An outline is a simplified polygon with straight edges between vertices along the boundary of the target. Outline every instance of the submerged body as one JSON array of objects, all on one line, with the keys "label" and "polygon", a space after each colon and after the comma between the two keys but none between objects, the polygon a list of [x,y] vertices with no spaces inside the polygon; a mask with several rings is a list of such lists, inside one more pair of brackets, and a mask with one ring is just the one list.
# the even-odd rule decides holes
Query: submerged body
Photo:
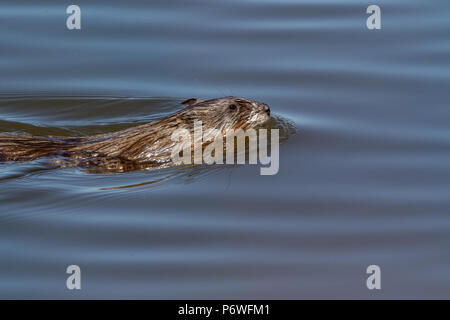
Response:
[{"label": "submerged body", "polygon": [[176,129],[186,129],[190,131],[194,130],[194,122],[201,121],[205,132],[209,129],[216,129],[224,133],[228,130],[246,129],[255,128],[267,122],[270,117],[270,109],[266,104],[242,98],[232,97],[227,97],[203,101],[199,99],[190,99],[183,102],[186,107],[173,115],[142,125],[112,133],[83,137],[48,137],[14,134],[0,134],[0,161],[29,161],[44,157],[58,157],[58,163],[64,166],[71,166],[75,165],[87,168],[97,168],[103,171],[111,170],[117,172],[137,170],[144,168],[159,168],[172,166],[171,152],[176,143],[170,137]]}]

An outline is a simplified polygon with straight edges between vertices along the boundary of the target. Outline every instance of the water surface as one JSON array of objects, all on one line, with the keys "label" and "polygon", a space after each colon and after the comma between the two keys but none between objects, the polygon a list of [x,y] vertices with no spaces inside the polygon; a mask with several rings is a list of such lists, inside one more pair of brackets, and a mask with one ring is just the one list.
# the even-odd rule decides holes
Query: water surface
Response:
[{"label": "water surface", "polygon": [[[76,168],[52,169],[40,160],[22,164],[0,163],[0,298],[392,298],[450,298],[450,6],[448,1],[377,1],[382,9],[382,30],[370,31],[365,26],[367,2],[355,0],[287,1],[235,1],[76,1],[82,11],[82,30],[70,31],[65,26],[67,3],[4,0],[0,5],[0,131],[75,136],[115,131],[165,116],[181,108],[179,102],[190,97],[211,98],[230,94],[269,103],[274,114],[292,122],[297,132],[280,146],[280,172],[275,176],[259,176],[259,166],[237,166],[113,174],[88,174]],[[82,268],[82,291],[67,291],[65,268],[74,263]],[[366,289],[366,268],[373,263],[382,269],[382,290],[374,292]]]}]

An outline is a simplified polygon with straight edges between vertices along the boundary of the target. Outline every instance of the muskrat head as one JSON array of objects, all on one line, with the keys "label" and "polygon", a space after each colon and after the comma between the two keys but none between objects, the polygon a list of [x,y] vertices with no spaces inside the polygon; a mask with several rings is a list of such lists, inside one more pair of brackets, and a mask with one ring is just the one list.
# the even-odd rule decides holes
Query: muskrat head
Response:
[{"label": "muskrat head", "polygon": [[182,102],[189,107],[183,110],[184,115],[189,117],[191,121],[193,119],[201,122],[205,127],[219,129],[217,130],[241,129],[245,130],[250,128],[254,128],[267,122],[270,118],[270,109],[268,105],[263,103],[243,98],[235,97],[229,97],[217,98],[204,101],[194,98]]}]

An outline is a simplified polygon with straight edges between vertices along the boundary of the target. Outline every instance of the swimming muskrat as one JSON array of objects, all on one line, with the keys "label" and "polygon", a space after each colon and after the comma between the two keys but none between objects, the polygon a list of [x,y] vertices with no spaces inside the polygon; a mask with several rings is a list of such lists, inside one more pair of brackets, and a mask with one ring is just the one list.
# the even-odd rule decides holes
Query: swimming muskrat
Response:
[{"label": "swimming muskrat", "polygon": [[204,101],[194,98],[182,102],[186,107],[170,116],[145,124],[112,133],[81,137],[74,137],[36,136],[25,134],[0,134],[0,161],[29,161],[44,157],[59,157],[55,162],[63,166],[79,166],[87,168],[97,167],[103,172],[107,171],[122,172],[154,167],[168,167],[172,165],[171,152],[175,142],[170,138],[175,129],[186,129],[192,132],[194,128],[194,122],[201,121],[203,126],[203,131],[210,129],[217,129],[224,133],[228,130],[256,128],[269,120],[270,116],[270,108],[266,104],[238,97],[223,97]]}]

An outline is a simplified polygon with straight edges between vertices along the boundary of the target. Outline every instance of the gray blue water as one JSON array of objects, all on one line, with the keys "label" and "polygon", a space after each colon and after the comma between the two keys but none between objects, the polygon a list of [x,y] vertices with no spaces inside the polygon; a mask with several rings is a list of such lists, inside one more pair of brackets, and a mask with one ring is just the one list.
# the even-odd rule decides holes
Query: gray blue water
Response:
[{"label": "gray blue water", "polygon": [[[82,135],[114,131],[169,114],[180,108],[179,102],[190,97],[209,98],[232,95],[250,98],[270,104],[273,113],[292,122],[297,132],[280,146],[280,172],[273,176],[259,176],[259,166],[203,167],[181,171],[136,172],[110,175],[88,174],[76,168],[52,169],[40,161],[18,164],[0,163],[0,298],[193,298],[450,298],[450,1],[439,1],[279,0],[73,1],[81,7],[81,30],[66,29],[66,2],[1,0],[0,7],[0,131],[55,135]],[[66,289],[66,267],[75,263],[82,269],[82,290]],[[366,29],[367,5],[376,4],[382,8],[382,29]],[[366,289],[366,267],[373,264],[381,266],[381,290]]]}]

